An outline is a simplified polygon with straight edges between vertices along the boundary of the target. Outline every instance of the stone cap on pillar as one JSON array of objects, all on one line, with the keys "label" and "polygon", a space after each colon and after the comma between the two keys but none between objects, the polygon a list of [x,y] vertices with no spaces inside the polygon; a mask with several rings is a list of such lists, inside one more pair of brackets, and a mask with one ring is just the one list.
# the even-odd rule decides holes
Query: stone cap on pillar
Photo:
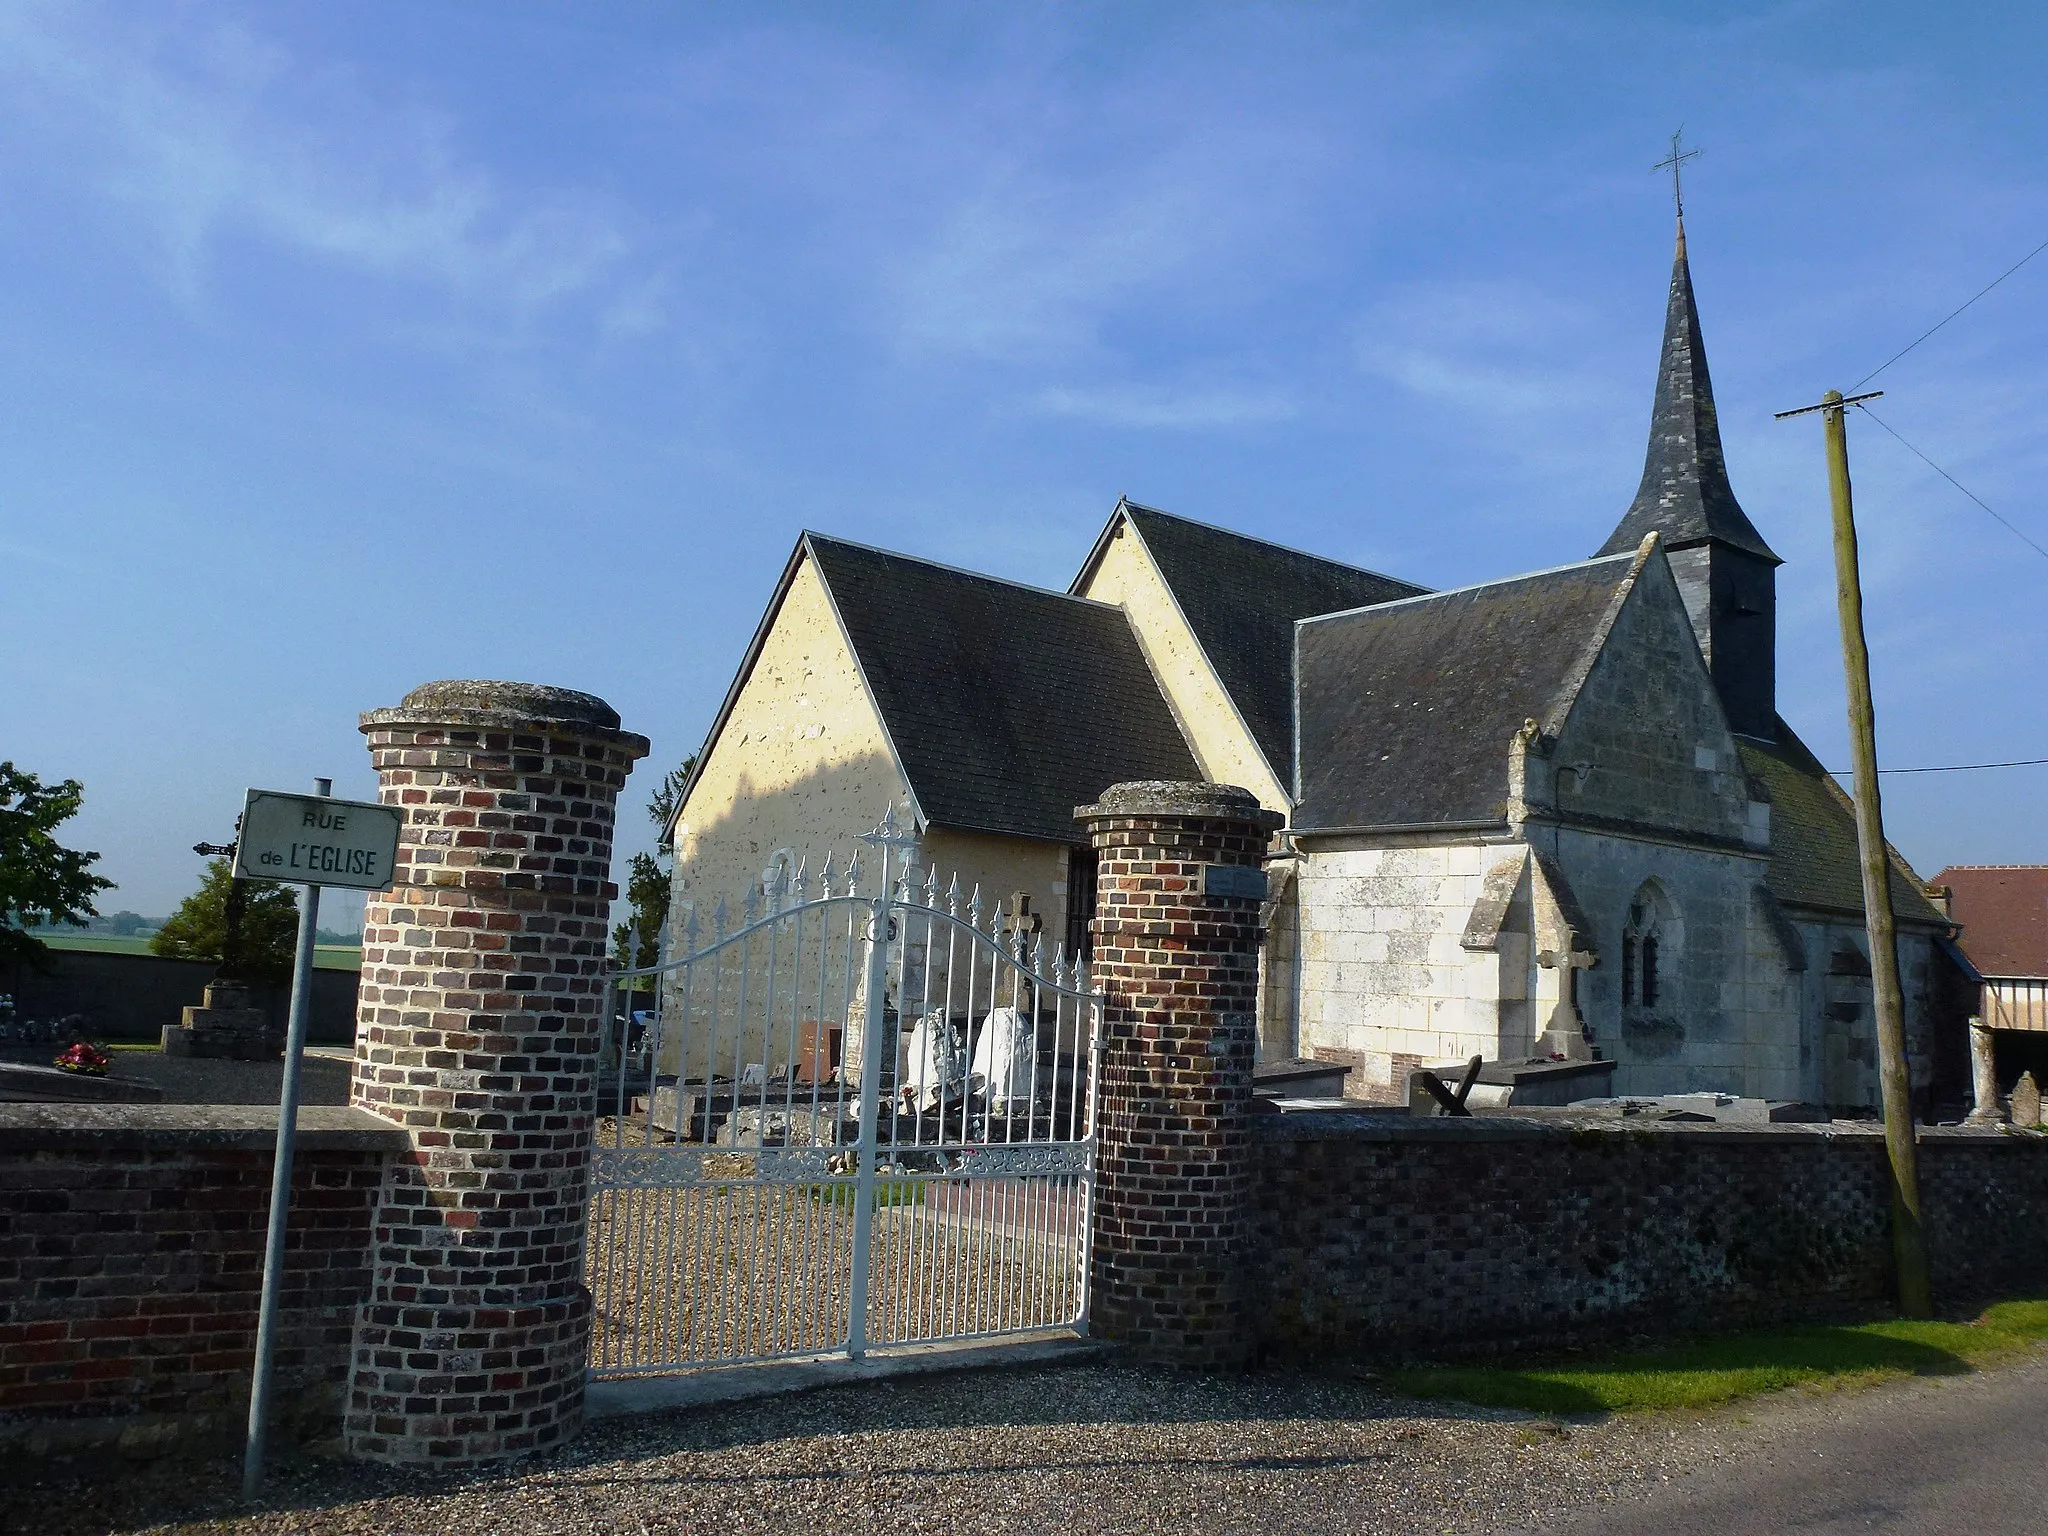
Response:
[{"label": "stone cap on pillar", "polygon": [[523,730],[542,725],[616,740],[636,756],[645,756],[650,747],[645,738],[621,729],[621,717],[608,703],[594,695],[574,690],[524,682],[456,679],[426,683],[408,692],[397,707],[368,711],[360,716],[360,729],[366,732],[385,726],[445,725],[484,729]]},{"label": "stone cap on pillar", "polygon": [[1232,820],[1250,824],[1269,834],[1284,825],[1285,817],[1263,807],[1254,795],[1242,787],[1218,783],[1159,780],[1119,782],[1104,791],[1095,804],[1075,807],[1075,819],[1086,822],[1136,817],[1187,819]]}]

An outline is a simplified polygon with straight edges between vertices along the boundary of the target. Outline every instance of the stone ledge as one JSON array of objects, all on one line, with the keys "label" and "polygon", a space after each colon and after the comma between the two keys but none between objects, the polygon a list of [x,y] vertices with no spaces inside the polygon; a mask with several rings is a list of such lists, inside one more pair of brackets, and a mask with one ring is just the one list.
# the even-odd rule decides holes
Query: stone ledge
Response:
[{"label": "stone ledge", "polygon": [[[1783,1143],[1789,1141],[1847,1141],[1882,1147],[1884,1131],[1879,1121],[1737,1125],[1575,1113],[1565,1109],[1549,1113],[1484,1114],[1466,1118],[1412,1116],[1402,1111],[1380,1112],[1337,1106],[1301,1106],[1250,1117],[1253,1140],[1264,1142],[1346,1141],[1364,1143],[1504,1143],[1572,1140],[1593,1137],[1632,1138],[1689,1138],[1727,1143]],[[2048,1134],[2015,1130],[2009,1127],[1918,1126],[1916,1139],[1920,1145],[2048,1149]]]},{"label": "stone ledge", "polygon": [[1249,822],[1266,833],[1275,830],[1285,822],[1278,813],[1265,810],[1249,791],[1232,785],[1202,782],[1163,781],[1127,781],[1110,786],[1095,804],[1075,807],[1075,819],[1090,821],[1136,818],[1148,820],[1159,817]]},{"label": "stone ledge", "polygon": [[[118,1150],[175,1151],[274,1150],[279,1118],[275,1106],[215,1105],[120,1105],[65,1103],[0,1104],[0,1153],[70,1150],[101,1152]],[[406,1131],[360,1108],[315,1105],[298,1110],[296,1146],[302,1150],[402,1152],[411,1146]]]}]

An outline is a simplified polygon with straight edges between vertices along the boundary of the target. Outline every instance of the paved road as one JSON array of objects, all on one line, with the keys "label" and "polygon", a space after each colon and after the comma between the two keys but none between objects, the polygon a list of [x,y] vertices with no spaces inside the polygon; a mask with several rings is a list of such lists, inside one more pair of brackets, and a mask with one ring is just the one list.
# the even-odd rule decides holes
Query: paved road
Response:
[{"label": "paved road", "polygon": [[1807,1536],[1911,1530],[1918,1536],[2001,1536],[2041,1532],[2048,1521],[2048,1363],[2035,1362],[1975,1377],[1924,1383],[1902,1391],[1847,1394],[1826,1414],[1773,1415],[1758,1443],[1673,1482],[1645,1499],[1609,1506],[1541,1527],[1548,1536],[1748,1536],[1752,1533],[1796,1533]]}]

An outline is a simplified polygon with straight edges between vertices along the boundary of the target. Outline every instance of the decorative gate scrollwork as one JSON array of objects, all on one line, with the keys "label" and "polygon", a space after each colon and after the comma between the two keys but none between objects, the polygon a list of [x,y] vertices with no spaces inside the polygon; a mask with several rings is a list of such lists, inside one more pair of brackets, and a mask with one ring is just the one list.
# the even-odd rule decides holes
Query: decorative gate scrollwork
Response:
[{"label": "decorative gate scrollwork", "polygon": [[1080,957],[1047,948],[1023,923],[917,868],[914,839],[891,815],[863,840],[875,883],[864,892],[861,856],[812,876],[778,866],[760,896],[749,894],[735,927],[721,902],[707,939],[693,916],[679,936],[684,954],[612,975],[585,1263],[595,1307],[591,1365],[597,1375],[644,1374],[706,1365],[1084,1326],[1100,1002]]}]

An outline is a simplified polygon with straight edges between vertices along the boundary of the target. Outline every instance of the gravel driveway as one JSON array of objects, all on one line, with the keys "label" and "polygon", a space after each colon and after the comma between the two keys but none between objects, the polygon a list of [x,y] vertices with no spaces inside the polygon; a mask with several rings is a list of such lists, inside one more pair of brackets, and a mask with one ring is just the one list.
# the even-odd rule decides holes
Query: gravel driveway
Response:
[{"label": "gravel driveway", "polygon": [[[1738,1414],[1699,1419],[1642,1418],[1571,1427],[1508,1413],[1419,1404],[1380,1393],[1369,1381],[1275,1372],[1231,1377],[1092,1363],[916,1377],[598,1423],[557,1456],[466,1476],[407,1473],[336,1462],[303,1461],[280,1468],[260,1509],[240,1514],[233,1457],[42,1487],[0,1488],[0,1528],[49,1536],[120,1531],[276,1533],[539,1532],[899,1533],[1188,1532],[1468,1532],[1512,1530],[1648,1488],[1729,1454],[1766,1431]],[[1790,1394],[1778,1418],[1813,1413],[1817,1400]]]}]

